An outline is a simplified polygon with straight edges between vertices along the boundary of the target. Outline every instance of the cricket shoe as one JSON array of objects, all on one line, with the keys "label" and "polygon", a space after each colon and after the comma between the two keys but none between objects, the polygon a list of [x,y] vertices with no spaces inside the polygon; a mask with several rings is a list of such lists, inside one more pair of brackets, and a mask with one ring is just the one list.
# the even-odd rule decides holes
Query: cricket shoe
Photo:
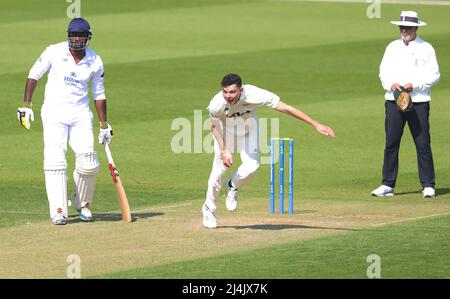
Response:
[{"label": "cricket shoe", "polygon": [[217,228],[217,220],[214,212],[212,212],[204,203],[202,210],[203,219],[203,223],[204,227],[212,229]]},{"label": "cricket shoe", "polygon": [[91,212],[88,207],[83,207],[82,209],[81,207],[80,218],[81,220],[85,222],[88,222],[93,221],[93,217]]},{"label": "cricket shoe", "polygon": [[431,198],[435,197],[436,193],[435,195],[435,189],[431,187],[425,187],[422,192],[423,194],[423,198]]},{"label": "cricket shoe", "polygon": [[52,223],[55,225],[65,225],[66,223],[66,221],[64,215],[63,215],[59,213],[57,214],[56,215],[56,216],[52,218]]},{"label": "cricket shoe", "polygon": [[381,185],[381,186],[372,191],[371,194],[374,196],[380,196],[378,197],[387,196],[393,196],[394,194],[394,188],[385,185]]},{"label": "cricket shoe", "polygon": [[229,188],[228,189],[228,193],[226,199],[226,207],[228,211],[232,212],[236,210],[238,205],[238,189],[235,189],[231,184],[231,179],[228,183]]}]

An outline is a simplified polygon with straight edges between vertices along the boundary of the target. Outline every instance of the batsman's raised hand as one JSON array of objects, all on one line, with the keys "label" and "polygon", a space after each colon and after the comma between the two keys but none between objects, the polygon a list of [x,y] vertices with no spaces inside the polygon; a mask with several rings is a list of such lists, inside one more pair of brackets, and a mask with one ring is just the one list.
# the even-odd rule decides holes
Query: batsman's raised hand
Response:
[{"label": "batsman's raised hand", "polygon": [[98,139],[100,144],[104,144],[105,142],[108,144],[110,144],[113,134],[112,128],[109,123],[105,122],[100,122],[100,128],[99,135]]},{"label": "batsman's raised hand", "polygon": [[17,111],[17,117],[21,125],[28,130],[30,129],[31,125],[30,120],[33,121],[34,121],[34,114],[31,107],[31,102],[29,105],[28,103],[23,106],[25,107],[19,107]]}]

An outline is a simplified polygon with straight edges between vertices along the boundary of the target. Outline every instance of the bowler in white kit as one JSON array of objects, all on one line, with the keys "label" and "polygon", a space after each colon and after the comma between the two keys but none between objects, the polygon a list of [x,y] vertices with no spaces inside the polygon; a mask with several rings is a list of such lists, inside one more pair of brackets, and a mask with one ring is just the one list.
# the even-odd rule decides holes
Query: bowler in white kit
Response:
[{"label": "bowler in white kit", "polygon": [[217,202],[227,169],[233,164],[233,153],[240,153],[242,163],[232,175],[228,183],[228,191],[226,199],[226,209],[231,212],[237,210],[237,191],[248,182],[259,167],[258,122],[255,110],[259,107],[269,107],[292,116],[313,126],[318,133],[335,138],[335,133],[331,128],[316,121],[303,112],[281,101],[276,94],[250,84],[243,84],[240,76],[236,74],[226,74],[221,83],[222,90],[213,97],[207,109],[211,119],[211,129],[214,139],[215,154],[211,173],[209,178],[206,199],[202,207],[203,225],[207,228],[217,228],[217,219],[215,214]]},{"label": "bowler in white kit", "polygon": [[91,81],[92,86],[91,90],[100,124],[99,143],[110,143],[112,136],[112,129],[107,120],[107,113],[104,83],[104,69],[102,60],[94,51],[87,47],[92,35],[89,23],[84,18],[75,18],[70,21],[67,30],[68,34],[67,41],[48,46],[35,63],[31,69],[26,82],[23,107],[19,108],[17,113],[19,121],[26,129],[30,129],[30,121],[34,121],[34,116],[32,108],[32,96],[38,81],[44,74],[48,72],[47,82],[45,86],[45,98],[41,110],[44,139],[44,165],[45,183],[52,222],[57,225],[65,224],[68,216],[67,176],[67,168],[66,155],[68,142],[76,157],[75,169],[73,175],[75,190],[73,197],[76,204],[76,208],[80,213],[80,219],[84,221],[93,221],[91,209],[97,174],[99,170],[99,163],[94,147],[93,122],[93,115],[89,107],[88,87]]}]

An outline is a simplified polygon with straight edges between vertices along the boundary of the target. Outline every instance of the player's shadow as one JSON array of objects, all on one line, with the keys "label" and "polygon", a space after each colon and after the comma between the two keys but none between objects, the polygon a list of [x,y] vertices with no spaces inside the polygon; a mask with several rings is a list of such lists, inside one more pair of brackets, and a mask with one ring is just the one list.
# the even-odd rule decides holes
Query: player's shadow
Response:
[{"label": "player's shadow", "polygon": [[[436,188],[435,191],[437,196],[442,195],[450,194],[450,188]],[[410,191],[395,193],[395,195],[400,195],[417,194],[422,194],[422,190],[418,190],[414,191]]]},{"label": "player's shadow", "polygon": [[301,211],[296,210],[295,212],[301,214],[309,214],[318,212],[320,210],[299,210]]},{"label": "player's shadow", "polygon": [[[96,222],[107,221],[107,222],[122,221],[122,214],[120,213],[100,213],[98,214],[94,214],[93,217],[94,218],[92,222]],[[140,219],[147,219],[149,218],[163,215],[163,213],[131,213],[132,222],[136,222]],[[79,217],[78,215],[72,215],[74,216],[70,216],[66,223],[74,223],[83,222]]]},{"label": "player's shadow", "polygon": [[443,195],[450,194],[450,188],[437,188],[436,191],[436,195]]},{"label": "player's shadow", "polygon": [[257,225],[252,225],[238,226],[240,225],[232,226],[220,226],[223,228],[247,229],[264,230],[275,230],[296,229],[311,229],[332,230],[354,231],[360,231],[357,229],[346,228],[334,227],[327,227],[313,226],[294,224],[255,224]]},{"label": "player's shadow", "polygon": [[395,194],[396,196],[405,195],[417,194],[421,194],[422,192],[422,190],[417,190],[415,191],[411,191],[399,192],[395,192]]}]

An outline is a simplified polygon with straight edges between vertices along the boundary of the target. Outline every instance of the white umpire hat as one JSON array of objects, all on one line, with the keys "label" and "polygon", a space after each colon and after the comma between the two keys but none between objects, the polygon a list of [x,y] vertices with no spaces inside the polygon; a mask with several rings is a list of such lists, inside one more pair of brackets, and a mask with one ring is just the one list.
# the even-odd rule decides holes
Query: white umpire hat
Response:
[{"label": "white umpire hat", "polygon": [[425,22],[419,21],[418,13],[414,11],[402,11],[400,17],[401,18],[397,21],[391,21],[392,24],[400,26],[404,26],[417,27],[424,26],[428,25]]}]

